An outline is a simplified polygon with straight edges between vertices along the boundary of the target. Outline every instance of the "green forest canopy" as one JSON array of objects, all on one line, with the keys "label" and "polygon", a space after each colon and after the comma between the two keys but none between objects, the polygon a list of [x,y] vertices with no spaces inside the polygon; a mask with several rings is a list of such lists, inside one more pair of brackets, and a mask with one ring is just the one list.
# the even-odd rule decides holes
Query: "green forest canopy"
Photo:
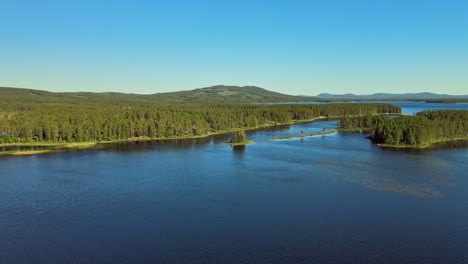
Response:
[{"label": "green forest canopy", "polygon": [[[262,103],[295,102],[330,101],[331,100],[314,97],[305,97],[289,95],[275,92],[254,86],[230,86],[219,85],[210,87],[184,91],[162,93],[150,94],[130,94],[111,92],[96,93],[90,92],[51,92],[39,90],[2,87],[0,87],[0,102],[16,102],[20,100],[23,102],[52,102],[59,103],[57,102],[79,103],[86,101],[102,102],[102,100],[116,102],[131,102],[167,104],[168,103],[202,103],[206,102],[231,103]],[[333,102],[338,100],[331,99]]]},{"label": "green forest canopy", "polygon": [[395,118],[379,115],[381,116],[346,117],[341,119],[340,124],[340,128],[350,129],[357,128],[370,130],[371,134],[370,138],[376,143],[392,145],[406,145],[413,146],[422,145],[446,139],[459,138],[466,138],[468,135],[468,111],[458,110],[440,110],[436,111],[424,111],[420,112],[415,116],[400,116]]},{"label": "green forest canopy", "polygon": [[297,104],[269,105],[210,103],[162,104],[136,100],[110,98],[93,98],[93,100],[72,100],[68,98],[41,101],[35,100],[25,101],[11,97],[0,104],[0,143],[29,142],[73,142],[115,140],[127,139],[133,137],[167,138],[205,135],[209,133],[249,127],[255,128],[260,125],[270,125],[283,124],[293,120],[310,119],[320,117],[385,113],[398,113],[402,111],[399,107],[389,104],[339,104],[301,105]]}]

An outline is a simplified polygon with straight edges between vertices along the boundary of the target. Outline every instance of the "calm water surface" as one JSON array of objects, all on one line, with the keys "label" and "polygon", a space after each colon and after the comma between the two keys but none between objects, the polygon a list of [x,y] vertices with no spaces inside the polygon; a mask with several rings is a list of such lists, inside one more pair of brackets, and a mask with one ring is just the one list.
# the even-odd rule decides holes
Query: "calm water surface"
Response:
[{"label": "calm water surface", "polygon": [[[318,132],[324,127],[330,129],[336,126],[336,121],[322,121],[248,132],[248,136],[255,144],[235,148],[222,144],[229,139],[224,135],[201,139],[156,142],[141,144],[116,144],[101,150],[59,153],[26,157],[0,157],[0,263],[468,263],[468,142],[440,144],[428,150],[416,151],[383,149],[373,144],[362,134],[334,134],[300,139],[270,140],[273,136],[296,135],[301,129],[306,133]],[[407,109],[415,112],[429,104],[419,103]]]}]

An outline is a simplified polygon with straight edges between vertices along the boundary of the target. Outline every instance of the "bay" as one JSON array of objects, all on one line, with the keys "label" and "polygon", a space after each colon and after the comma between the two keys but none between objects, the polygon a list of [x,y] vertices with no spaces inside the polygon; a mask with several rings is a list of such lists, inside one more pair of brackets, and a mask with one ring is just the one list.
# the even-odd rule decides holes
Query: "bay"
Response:
[{"label": "bay", "polygon": [[[224,144],[229,138],[229,134],[197,139],[113,144],[104,149],[46,154],[34,156],[0,157],[0,263],[468,263],[468,164],[468,141],[440,143],[426,150],[383,149],[370,142],[363,134],[345,133],[272,141],[272,137],[314,133],[335,128],[338,121],[318,121],[314,122],[249,131],[246,136],[255,143],[241,147],[232,147]],[[450,105],[415,102],[393,102],[409,114],[428,109],[468,109],[467,104]]]}]

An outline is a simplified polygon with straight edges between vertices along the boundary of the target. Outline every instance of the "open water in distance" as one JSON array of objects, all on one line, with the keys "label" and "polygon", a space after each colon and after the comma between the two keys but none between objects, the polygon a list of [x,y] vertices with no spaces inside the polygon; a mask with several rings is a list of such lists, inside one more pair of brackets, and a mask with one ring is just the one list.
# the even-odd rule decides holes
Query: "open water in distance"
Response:
[{"label": "open water in distance", "polygon": [[[247,132],[248,136],[255,144],[234,148],[224,144],[228,139],[227,135],[189,140],[150,142],[135,144],[115,144],[106,149],[30,156],[0,157],[0,263],[361,263],[468,263],[468,142],[440,144],[432,149],[421,151],[383,149],[373,144],[362,134],[340,134],[272,141],[270,137],[319,132],[324,127],[331,129],[336,126],[336,120],[308,123]],[[415,103],[406,112],[416,112],[425,107],[434,107],[438,104]]]}]

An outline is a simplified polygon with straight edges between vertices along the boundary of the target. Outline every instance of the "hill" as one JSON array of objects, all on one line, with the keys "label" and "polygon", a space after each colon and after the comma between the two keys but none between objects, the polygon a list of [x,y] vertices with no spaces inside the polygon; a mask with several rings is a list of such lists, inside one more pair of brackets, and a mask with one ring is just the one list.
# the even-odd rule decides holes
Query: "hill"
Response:
[{"label": "hill", "polygon": [[209,87],[191,90],[165,93],[145,94],[122,93],[110,92],[97,93],[89,92],[52,92],[41,90],[18,88],[4,87],[0,87],[0,102],[32,102],[79,103],[84,101],[89,102],[124,103],[160,103],[164,104],[171,103],[202,103],[206,102],[225,103],[271,103],[294,102],[326,102],[349,101],[418,101],[452,103],[463,102],[468,102],[468,95],[462,95],[458,96],[445,94],[423,93],[409,93],[401,94],[379,93],[368,95],[342,94],[334,94],[322,93],[315,97],[311,96],[296,96],[279,93],[271,91],[255,86],[233,86],[218,85]]},{"label": "hill", "polygon": [[93,101],[107,100],[114,101],[133,101],[153,103],[175,103],[198,102],[214,102],[237,103],[268,103],[291,102],[301,102],[328,101],[325,99],[310,97],[293,96],[270,91],[256,86],[230,86],[219,85],[210,87],[192,90],[175,92],[150,94],[146,95],[108,92],[104,93],[82,92],[59,93],[30,89],[0,87],[0,100],[5,101],[25,100],[30,101],[55,101],[59,100],[72,101],[88,100]]},{"label": "hill", "polygon": [[196,89],[194,90],[166,93],[162,93],[151,95],[152,98],[167,101],[192,102],[201,102],[205,101],[220,102],[243,103],[267,103],[290,102],[310,102],[319,100],[324,101],[321,99],[313,97],[309,98],[284,94],[271,91],[255,86],[233,86],[218,85],[210,87]]}]

